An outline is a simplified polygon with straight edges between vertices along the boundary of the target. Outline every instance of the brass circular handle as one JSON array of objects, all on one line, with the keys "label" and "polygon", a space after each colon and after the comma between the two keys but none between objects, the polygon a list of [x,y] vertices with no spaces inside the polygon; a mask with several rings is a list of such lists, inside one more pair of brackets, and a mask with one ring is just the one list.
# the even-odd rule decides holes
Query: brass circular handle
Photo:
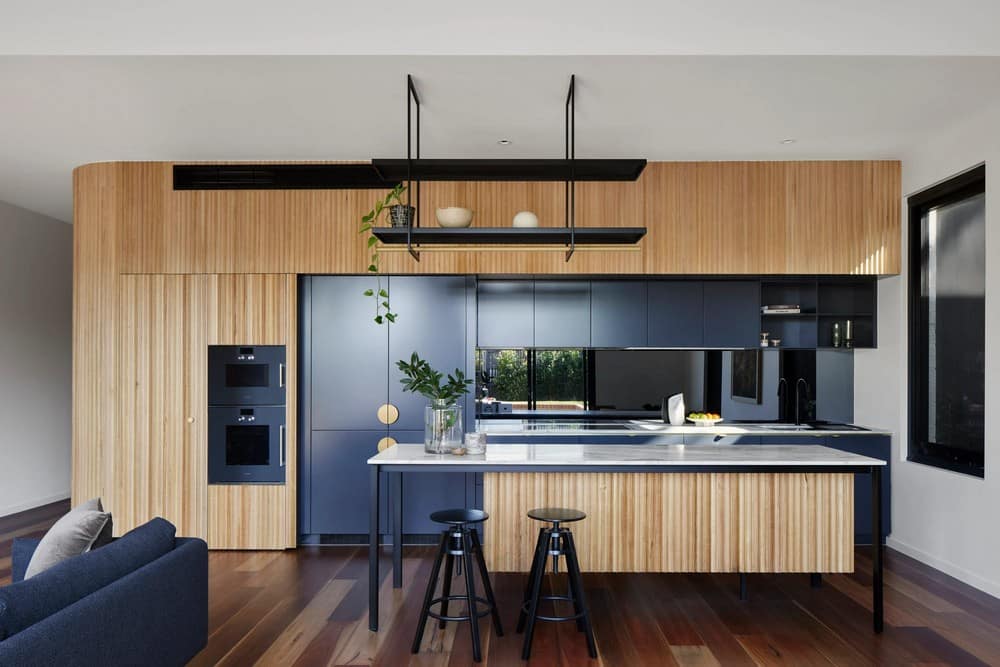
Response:
[{"label": "brass circular handle", "polygon": [[390,437],[384,437],[378,441],[377,450],[380,452],[398,443],[394,438]]},{"label": "brass circular handle", "polygon": [[187,418],[187,422],[188,424],[192,424],[195,422],[195,418],[190,416],[188,417]]},{"label": "brass circular handle", "polygon": [[398,408],[390,403],[387,403],[380,406],[377,411],[377,417],[380,422],[384,424],[393,424],[398,420],[399,416]]}]

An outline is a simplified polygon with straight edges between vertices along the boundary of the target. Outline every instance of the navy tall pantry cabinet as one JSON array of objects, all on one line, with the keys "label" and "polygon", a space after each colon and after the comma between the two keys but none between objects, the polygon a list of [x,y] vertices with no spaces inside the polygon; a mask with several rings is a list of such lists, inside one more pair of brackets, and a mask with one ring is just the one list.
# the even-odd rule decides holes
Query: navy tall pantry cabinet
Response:
[{"label": "navy tall pantry cabinet", "polygon": [[[399,321],[388,326],[373,323],[375,300],[362,294],[375,283],[373,276],[313,276],[302,278],[300,297],[302,392],[302,424],[299,507],[299,533],[305,535],[335,535],[335,540],[352,541],[366,539],[368,516],[368,472],[366,462],[385,437],[400,442],[422,442],[423,416],[428,400],[401,390],[396,360],[408,359],[415,350],[436,369],[451,371],[458,367],[471,377],[474,366],[471,341],[475,340],[475,280],[464,276],[382,277]],[[461,475],[403,475],[404,535],[437,533],[438,528],[426,518],[433,510],[466,505],[466,482]],[[471,395],[464,407],[467,422],[474,415]],[[384,492],[381,505],[385,508],[390,497]],[[382,525],[391,530],[383,514]]]}]

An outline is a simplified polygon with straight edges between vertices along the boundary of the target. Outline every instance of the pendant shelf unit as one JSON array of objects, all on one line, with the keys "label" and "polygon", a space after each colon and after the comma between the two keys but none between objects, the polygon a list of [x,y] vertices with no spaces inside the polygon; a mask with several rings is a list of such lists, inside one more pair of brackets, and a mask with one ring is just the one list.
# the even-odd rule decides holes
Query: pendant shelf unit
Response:
[{"label": "pendant shelf unit", "polygon": [[[571,75],[565,108],[565,157],[555,159],[423,159],[420,150],[420,101],[412,76],[407,74],[407,158],[376,158],[367,163],[339,164],[295,163],[176,164],[173,169],[173,190],[285,190],[308,189],[390,189],[407,182],[407,205],[413,205],[416,212],[410,226],[373,228],[372,232],[383,244],[404,245],[413,258],[419,262],[421,245],[496,245],[565,246],[568,262],[578,245],[635,245],[646,233],[646,227],[575,227],[575,183],[580,182],[627,182],[637,180],[647,165],[646,159],[577,159],[575,155],[575,75]],[[517,228],[496,227],[453,229],[420,227],[420,181],[496,181],[565,182],[565,225],[561,227]]]},{"label": "pendant shelf unit", "polygon": [[[420,101],[412,76],[407,75],[407,156],[405,160],[373,160],[373,166],[389,180],[407,181],[407,205],[413,192],[416,196],[414,218],[408,226],[401,228],[373,228],[372,234],[385,244],[405,244],[410,255],[419,262],[421,245],[565,245],[567,263],[573,255],[577,245],[635,245],[645,234],[647,229],[634,227],[577,228],[575,224],[575,185],[577,181],[636,181],[646,166],[645,159],[575,159],[575,75],[571,75],[565,106],[565,157],[561,159],[422,159],[420,153]],[[480,228],[446,229],[422,228],[420,224],[420,185],[420,181],[561,181],[565,183],[565,226],[537,228]],[[415,117],[416,133],[414,151],[413,122]]]}]

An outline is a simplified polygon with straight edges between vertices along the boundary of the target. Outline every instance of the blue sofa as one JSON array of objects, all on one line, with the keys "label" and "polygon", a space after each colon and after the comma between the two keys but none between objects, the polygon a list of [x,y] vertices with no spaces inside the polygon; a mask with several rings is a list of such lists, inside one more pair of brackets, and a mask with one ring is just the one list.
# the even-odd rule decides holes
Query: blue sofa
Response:
[{"label": "blue sofa", "polygon": [[207,545],[202,539],[176,538],[174,526],[159,517],[102,547],[63,562],[25,581],[22,577],[39,540],[16,539],[12,548],[12,584],[0,589],[0,665],[28,666],[133,665],[155,666],[184,665],[206,645],[208,633],[208,586]]}]

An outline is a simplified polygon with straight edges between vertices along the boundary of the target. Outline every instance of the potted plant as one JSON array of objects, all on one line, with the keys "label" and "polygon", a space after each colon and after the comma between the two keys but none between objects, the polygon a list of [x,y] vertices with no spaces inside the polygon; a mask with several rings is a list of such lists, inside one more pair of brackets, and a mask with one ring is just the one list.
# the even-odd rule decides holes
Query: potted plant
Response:
[{"label": "potted plant", "polygon": [[396,314],[391,309],[388,290],[383,288],[380,273],[380,254],[377,246],[378,240],[371,232],[385,211],[389,211],[390,225],[394,227],[404,227],[410,225],[414,215],[414,207],[403,204],[401,196],[408,188],[405,184],[399,183],[383,198],[376,201],[373,209],[363,216],[359,229],[359,234],[367,234],[367,248],[373,253],[366,271],[376,275],[376,286],[365,290],[363,294],[368,297],[373,297],[375,301],[375,310],[374,321],[378,324],[395,322]]},{"label": "potted plant", "polygon": [[468,392],[472,379],[466,379],[463,372],[458,368],[446,376],[442,373],[433,369],[427,361],[422,359],[414,351],[408,364],[404,359],[397,362],[397,366],[404,376],[400,381],[404,390],[423,395],[432,402],[425,409],[425,450],[429,453],[442,454],[461,448],[463,435],[462,416],[462,408],[455,403]]}]

